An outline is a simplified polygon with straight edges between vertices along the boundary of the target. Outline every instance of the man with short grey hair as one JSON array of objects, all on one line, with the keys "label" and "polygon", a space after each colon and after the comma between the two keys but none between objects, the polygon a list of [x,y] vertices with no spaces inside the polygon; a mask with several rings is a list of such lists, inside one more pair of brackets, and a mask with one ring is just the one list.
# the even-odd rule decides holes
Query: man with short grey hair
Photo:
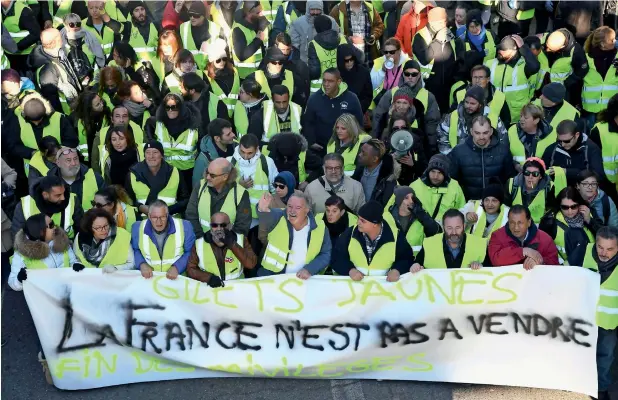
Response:
[{"label": "man with short grey hair", "polygon": [[365,197],[362,184],[348,176],[345,175],[343,170],[344,162],[343,157],[337,153],[330,153],[325,156],[323,165],[324,175],[310,183],[306,188],[305,193],[308,199],[314,214],[325,212],[325,201],[334,194],[340,197],[344,200],[347,209],[356,214],[358,210],[365,202]]}]

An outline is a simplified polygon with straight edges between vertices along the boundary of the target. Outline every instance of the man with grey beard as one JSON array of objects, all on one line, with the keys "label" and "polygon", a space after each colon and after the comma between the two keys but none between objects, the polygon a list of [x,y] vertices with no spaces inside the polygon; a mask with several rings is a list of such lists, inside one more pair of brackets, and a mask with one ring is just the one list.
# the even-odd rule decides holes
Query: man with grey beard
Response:
[{"label": "man with grey beard", "polygon": [[70,188],[70,192],[76,195],[83,210],[87,210],[93,207],[91,203],[94,199],[94,194],[105,186],[105,182],[101,176],[85,165],[80,163],[79,154],[75,148],[63,147],[58,152],[56,156],[56,165],[49,170],[47,176],[56,176],[62,179]]}]

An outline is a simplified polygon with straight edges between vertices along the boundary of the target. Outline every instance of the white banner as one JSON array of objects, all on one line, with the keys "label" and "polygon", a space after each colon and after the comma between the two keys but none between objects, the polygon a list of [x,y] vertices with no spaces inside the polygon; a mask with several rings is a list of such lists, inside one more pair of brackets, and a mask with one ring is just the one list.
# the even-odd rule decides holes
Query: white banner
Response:
[{"label": "white banner", "polygon": [[25,295],[57,387],[63,389],[84,389],[137,382],[206,377],[240,377],[381,379],[479,383],[569,390],[590,395],[597,395],[595,310],[599,292],[599,276],[582,268],[549,266],[526,271],[520,266],[502,268],[434,270],[405,275],[395,284],[376,277],[355,283],[346,277],[318,276],[303,282],[290,275],[235,281],[217,289],[184,277],[171,282],[162,273],[147,281],[136,270],[103,275],[100,270],[88,269],[78,273],[68,269],[30,271],[24,285]]}]

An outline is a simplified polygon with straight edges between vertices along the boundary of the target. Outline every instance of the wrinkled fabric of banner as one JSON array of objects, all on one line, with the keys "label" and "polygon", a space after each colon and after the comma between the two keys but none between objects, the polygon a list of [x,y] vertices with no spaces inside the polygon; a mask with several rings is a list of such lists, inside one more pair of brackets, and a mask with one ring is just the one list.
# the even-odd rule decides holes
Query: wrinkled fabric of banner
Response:
[{"label": "wrinkled fabric of banner", "polygon": [[173,282],[160,273],[146,281],[137,270],[104,275],[97,268],[76,272],[71,269],[30,271],[23,289],[57,388],[72,390],[93,388],[137,382],[214,377],[247,377],[414,380],[505,385],[567,390],[592,395],[597,394],[595,310],[599,294],[599,275],[577,267],[542,266],[526,272],[520,265],[500,268],[433,270],[403,275],[398,283],[389,283],[383,278],[368,278],[356,283],[345,277],[315,276],[306,281],[287,275],[227,282],[225,287],[215,289],[181,276]]}]

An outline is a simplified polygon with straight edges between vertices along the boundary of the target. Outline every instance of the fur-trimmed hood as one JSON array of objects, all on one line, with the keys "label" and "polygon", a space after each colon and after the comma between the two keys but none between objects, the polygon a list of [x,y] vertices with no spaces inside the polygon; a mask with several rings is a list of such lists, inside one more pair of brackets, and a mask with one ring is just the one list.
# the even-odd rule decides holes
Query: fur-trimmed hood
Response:
[{"label": "fur-trimmed hood", "polygon": [[40,93],[36,92],[31,92],[22,98],[19,106],[23,116],[23,110],[25,105],[29,100],[36,99],[40,100],[44,105],[46,111],[46,115],[49,116],[54,112],[54,110],[49,101],[43,97]]},{"label": "fur-trimmed hood", "polygon": [[173,137],[176,130],[178,131],[178,135],[188,129],[201,129],[201,118],[199,109],[192,103],[183,99],[178,94],[177,104],[180,104],[179,116],[173,120],[168,119],[165,109],[165,104],[162,102],[156,110],[156,120],[164,123]]},{"label": "fur-trimmed hood", "polygon": [[289,132],[283,132],[275,134],[271,137],[268,145],[269,151],[273,152],[276,147],[281,151],[283,147],[288,147],[290,143],[296,144],[296,149],[299,149],[299,152],[307,151],[308,147],[308,143],[305,137],[299,133]]},{"label": "fur-trimmed hood", "polygon": [[42,260],[46,258],[50,255],[50,252],[57,253],[62,253],[68,250],[70,243],[68,236],[62,229],[56,228],[54,231],[54,239],[49,243],[41,241],[36,241],[28,239],[23,229],[18,232],[15,239],[15,249],[23,256],[31,259]]}]

